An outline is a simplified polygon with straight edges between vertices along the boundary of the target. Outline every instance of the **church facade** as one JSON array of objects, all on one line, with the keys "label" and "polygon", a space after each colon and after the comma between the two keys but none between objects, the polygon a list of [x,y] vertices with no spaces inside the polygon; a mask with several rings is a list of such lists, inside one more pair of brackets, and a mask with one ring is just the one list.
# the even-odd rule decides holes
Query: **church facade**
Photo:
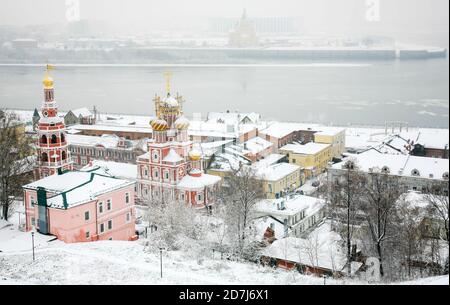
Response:
[{"label": "church facade", "polygon": [[152,139],[147,144],[148,148],[147,152],[137,158],[138,177],[137,194],[138,202],[142,204],[148,204],[172,201],[180,201],[199,209],[204,208],[211,208],[215,201],[214,195],[222,178],[204,173],[201,148],[189,140],[187,132],[190,122],[183,114],[183,99],[180,95],[172,96],[170,89],[170,84],[168,79],[166,96],[162,98],[156,95],[154,99],[156,116],[149,121],[153,131]]}]

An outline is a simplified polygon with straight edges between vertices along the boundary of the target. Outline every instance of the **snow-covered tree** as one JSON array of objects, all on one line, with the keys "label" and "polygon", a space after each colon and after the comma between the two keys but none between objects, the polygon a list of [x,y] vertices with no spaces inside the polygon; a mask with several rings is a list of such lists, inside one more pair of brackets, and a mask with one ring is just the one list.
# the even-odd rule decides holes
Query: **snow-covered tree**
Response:
[{"label": "snow-covered tree", "polygon": [[152,247],[163,248],[171,250],[176,250],[180,248],[184,237],[195,239],[201,238],[202,228],[199,228],[198,216],[195,210],[190,206],[183,202],[173,200],[157,204],[154,203],[150,205],[145,218],[149,223],[150,227],[155,229],[153,233],[149,234],[150,243],[148,244]]},{"label": "snow-covered tree", "polygon": [[342,239],[345,243],[347,258],[347,270],[348,274],[351,274],[351,254],[355,228],[357,228],[359,206],[362,200],[364,193],[365,178],[364,174],[359,171],[357,164],[352,160],[350,160],[345,163],[345,173],[334,181],[329,181],[329,191],[330,213],[334,221],[335,230],[340,234]]},{"label": "snow-covered tree", "polygon": [[225,221],[232,245],[239,256],[244,258],[246,250],[253,251],[252,240],[249,240],[249,237],[254,235],[252,224],[255,217],[255,206],[261,199],[265,198],[265,194],[262,181],[257,178],[253,168],[242,166],[237,170],[226,180],[226,184],[221,189],[218,197],[219,204],[224,205],[225,213]]},{"label": "snow-covered tree", "polygon": [[8,220],[8,218],[11,214],[15,197],[22,195],[22,185],[28,182],[23,172],[31,165],[30,150],[29,140],[25,135],[16,115],[10,112],[0,111],[0,219]]},{"label": "snow-covered tree", "polygon": [[365,220],[365,226],[367,227],[368,239],[376,253],[380,262],[380,275],[384,277],[385,271],[383,268],[385,242],[391,238],[395,233],[393,224],[397,209],[396,205],[401,194],[401,188],[397,177],[383,173],[375,169],[370,173],[365,186],[365,193],[362,201],[360,207],[364,214]]}]

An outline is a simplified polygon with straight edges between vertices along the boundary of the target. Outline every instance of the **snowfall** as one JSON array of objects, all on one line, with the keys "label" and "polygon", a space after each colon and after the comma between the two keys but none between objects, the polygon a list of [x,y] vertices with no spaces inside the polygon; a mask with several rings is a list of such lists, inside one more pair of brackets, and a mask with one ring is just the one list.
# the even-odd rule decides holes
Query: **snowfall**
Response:
[{"label": "snowfall", "polygon": [[[295,271],[287,271],[265,267],[249,262],[235,262],[222,259],[217,252],[205,253],[197,256],[180,251],[162,251],[162,279],[160,265],[160,252],[150,252],[144,245],[144,239],[132,242],[118,241],[104,241],[88,243],[66,244],[51,237],[35,233],[35,258],[33,262],[32,241],[30,232],[22,232],[17,228],[20,214],[16,213],[10,223],[0,220],[0,285],[19,285],[54,284],[58,285],[75,284],[97,285],[102,284],[151,284],[155,285],[164,284],[174,285],[181,284],[203,285],[208,284],[217,285],[246,284],[303,285],[353,285],[368,284],[367,282],[353,279],[349,280],[325,279],[312,276],[302,275]],[[410,285],[449,285],[449,276],[442,276],[399,283]]]}]

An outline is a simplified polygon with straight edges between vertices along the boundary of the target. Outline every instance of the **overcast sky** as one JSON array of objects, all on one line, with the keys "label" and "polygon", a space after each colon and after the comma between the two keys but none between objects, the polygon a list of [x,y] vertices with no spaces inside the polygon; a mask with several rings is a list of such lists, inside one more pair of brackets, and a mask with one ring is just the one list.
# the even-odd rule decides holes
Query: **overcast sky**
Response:
[{"label": "overcast sky", "polygon": [[[374,0],[221,0],[80,0],[80,15],[82,19],[106,21],[114,26],[126,28],[130,26],[143,29],[185,28],[196,27],[203,23],[210,17],[233,17],[240,16],[245,6],[250,17],[284,16],[301,17],[307,34],[323,33],[330,34],[357,34],[364,33],[390,35],[399,38],[416,36],[420,39],[430,39],[448,45],[449,11],[449,0],[380,0],[380,22],[368,22],[365,17],[368,8],[366,2]],[[17,25],[22,25],[65,22],[66,0],[1,0],[0,25],[10,24]]]}]

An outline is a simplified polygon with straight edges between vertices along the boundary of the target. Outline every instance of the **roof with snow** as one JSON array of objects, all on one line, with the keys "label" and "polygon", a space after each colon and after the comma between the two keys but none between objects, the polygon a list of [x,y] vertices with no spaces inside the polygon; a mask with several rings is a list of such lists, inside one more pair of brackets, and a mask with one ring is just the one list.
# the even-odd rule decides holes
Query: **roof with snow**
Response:
[{"label": "roof with snow", "polygon": [[185,160],[178,154],[177,154],[175,150],[171,148],[166,156],[164,157],[163,162],[175,163],[180,162]]},{"label": "roof with snow", "polygon": [[353,154],[341,162],[332,165],[332,169],[341,169],[347,160],[353,160],[359,168],[361,170],[365,172],[376,169],[382,170],[384,168],[392,175],[416,177],[434,179],[443,179],[443,177],[449,173],[449,160],[436,158],[421,157],[406,155],[383,154],[374,150],[370,150],[360,154]]},{"label": "roof with snow", "polygon": [[332,136],[338,135],[338,134],[346,131],[346,129],[342,127],[331,127],[325,126],[327,127],[319,127],[315,130],[319,130],[315,133],[315,135]]},{"label": "roof with snow", "polygon": [[209,112],[207,115],[207,122],[214,123],[221,123],[232,124],[241,123],[242,121],[249,120],[253,123],[257,123],[260,120],[261,116],[260,114],[253,112],[249,113],[227,112]]},{"label": "roof with snow", "polygon": [[333,271],[342,271],[346,264],[346,256],[340,244],[341,240],[340,236],[335,232],[331,231],[330,226],[326,223],[324,223],[311,233],[308,239],[289,237],[281,239],[275,241],[269,246],[262,251],[262,255],[275,258],[293,262],[312,267],[316,267]]},{"label": "roof with snow", "polygon": [[85,107],[81,108],[72,110],[70,111],[77,117],[93,117],[93,116],[92,112]]},{"label": "roof with snow", "polygon": [[91,164],[86,166],[81,169],[81,171],[97,173],[98,174],[105,175],[128,180],[135,181],[137,178],[137,165],[135,164],[114,162],[110,161],[98,160],[94,160]]},{"label": "roof with snow", "polygon": [[306,144],[288,144],[280,148],[280,151],[289,151],[296,154],[310,155],[314,155],[330,147],[330,144],[326,144],[310,142]]},{"label": "roof with snow", "polygon": [[263,180],[268,181],[278,181],[295,172],[300,172],[301,167],[293,164],[285,163],[279,163],[275,164],[266,166],[260,166],[256,168],[256,173],[257,177]]},{"label": "roof with snow", "polygon": [[77,124],[79,125],[75,125],[68,127],[68,129],[81,130],[96,130],[110,131],[123,132],[144,133],[152,133],[152,129],[149,125],[148,127],[134,126],[115,125],[109,124],[110,125],[104,124],[99,124],[87,125]]},{"label": "roof with snow", "polygon": [[187,175],[181,179],[181,180],[177,187],[181,189],[190,189],[188,190],[197,189],[202,189],[206,187],[212,186],[220,182],[221,178],[218,176],[206,174],[202,173],[201,176],[195,176]]},{"label": "roof with snow", "polygon": [[248,151],[252,154],[256,154],[269,148],[274,145],[274,144],[260,137],[255,137],[243,143],[244,150]]},{"label": "roof with snow", "polygon": [[[302,195],[296,195],[292,198],[266,199],[261,201],[257,203],[255,207],[258,212],[261,213],[274,216],[291,216],[296,214],[304,210],[307,217],[314,214],[325,206],[325,202],[323,199]],[[280,208],[284,207],[284,209]]]},{"label": "roof with snow", "polygon": [[319,125],[315,124],[294,123],[280,122],[274,122],[267,127],[267,128],[260,130],[260,133],[263,134],[268,135],[272,137],[278,138],[282,138],[292,133],[293,132],[303,130],[316,130]]},{"label": "roof with snow", "polygon": [[102,175],[96,173],[77,171],[70,171],[60,175],[56,174],[23,186],[26,189],[38,190],[38,188],[43,188],[49,193],[54,195],[47,198],[47,204],[49,207],[60,208],[69,208],[93,201],[99,196],[129,186],[134,185],[134,182],[130,181]]}]

